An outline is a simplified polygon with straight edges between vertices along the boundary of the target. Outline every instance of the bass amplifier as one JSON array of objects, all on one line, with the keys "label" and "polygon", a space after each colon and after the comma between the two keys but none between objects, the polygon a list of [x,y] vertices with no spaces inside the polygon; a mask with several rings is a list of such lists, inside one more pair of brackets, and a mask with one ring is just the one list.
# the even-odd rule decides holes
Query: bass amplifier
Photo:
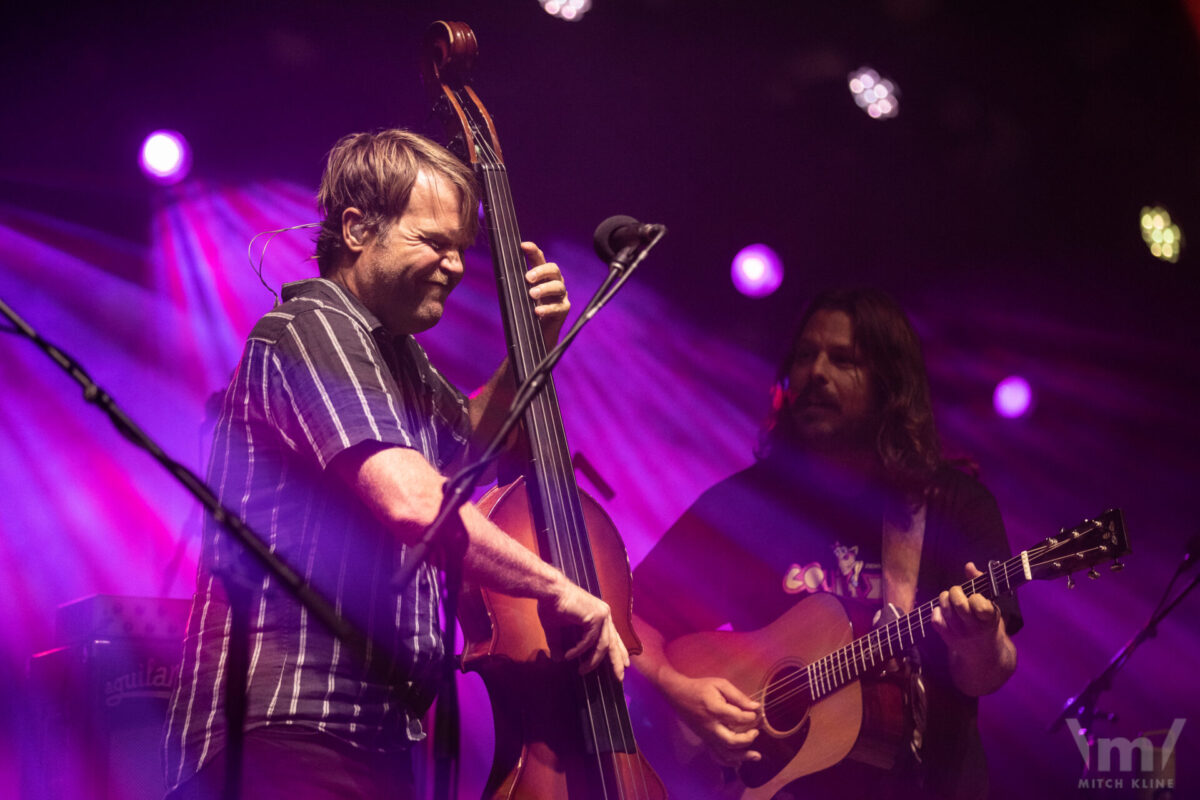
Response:
[{"label": "bass amplifier", "polygon": [[33,715],[33,763],[26,777],[27,797],[62,800],[162,800],[165,789],[161,759],[161,737],[169,697],[176,684],[190,600],[97,596],[62,606],[58,611],[56,642],[62,646],[33,656],[30,663],[29,698]]}]

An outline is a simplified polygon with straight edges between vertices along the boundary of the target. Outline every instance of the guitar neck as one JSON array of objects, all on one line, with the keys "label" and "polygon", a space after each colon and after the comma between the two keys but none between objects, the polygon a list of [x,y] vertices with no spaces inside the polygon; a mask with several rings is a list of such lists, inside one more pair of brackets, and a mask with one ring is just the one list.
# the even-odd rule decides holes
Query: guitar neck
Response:
[{"label": "guitar neck", "polygon": [[[809,686],[814,701],[880,668],[890,659],[901,657],[908,648],[925,639],[928,632],[932,631],[931,620],[938,601],[934,599],[919,606],[909,613],[875,629],[807,666]],[[1028,552],[1024,552],[1004,562],[990,562],[987,573],[959,585],[966,595],[979,594],[991,600],[1012,592],[1018,587],[1032,580]]]}]

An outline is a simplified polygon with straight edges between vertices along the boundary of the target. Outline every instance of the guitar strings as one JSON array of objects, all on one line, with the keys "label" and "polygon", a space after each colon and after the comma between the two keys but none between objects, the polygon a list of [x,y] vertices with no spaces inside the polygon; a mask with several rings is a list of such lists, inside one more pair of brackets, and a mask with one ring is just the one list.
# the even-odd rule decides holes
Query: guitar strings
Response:
[{"label": "guitar strings", "polygon": [[[582,548],[588,546],[577,536],[570,536],[570,531],[583,529],[582,512],[577,501],[573,503],[564,480],[561,455],[567,447],[561,424],[556,425],[546,417],[552,416],[553,382],[543,389],[543,402],[532,404],[530,416],[534,432],[553,439],[559,446],[551,453],[560,479],[544,489],[556,496],[557,502],[549,503],[549,513],[557,519],[560,511],[574,518],[575,526],[571,526],[572,519],[559,520],[566,528],[552,525],[552,531],[563,530],[568,534],[568,546],[564,547],[555,533],[555,543],[564,562],[564,567],[577,583],[598,596],[599,590],[593,575],[583,568],[586,562]],[[616,677],[607,671],[595,670],[582,680],[587,700],[587,712],[598,762],[602,754],[592,701],[598,694],[604,714],[603,726],[618,769],[627,761],[636,781],[641,783],[641,796],[649,796],[649,780],[641,759],[616,759],[617,746],[613,733],[614,723],[608,717],[609,708],[618,708],[627,712],[621,691],[613,685]],[[519,240],[515,222],[505,211],[512,207],[510,190],[502,163],[476,125],[472,129],[483,161],[485,182],[493,202],[493,216],[499,224],[498,231],[511,243]],[[544,355],[545,348],[535,314],[515,315],[510,321],[516,339],[524,342],[523,352],[534,354],[536,363],[522,366],[528,372]],[[508,294],[524,297],[525,257],[518,251],[515,255],[497,247],[498,260],[510,286]],[[632,728],[618,720],[616,726],[620,736],[622,752],[637,751],[631,740]],[[602,763],[598,763],[602,793],[608,796]],[[617,790],[624,796],[623,786],[618,782]],[[614,696],[622,699],[614,704]]]},{"label": "guitar strings", "polygon": [[[477,127],[472,131],[482,163],[482,172],[492,211],[492,218],[498,225],[492,233],[493,241],[500,245],[516,242],[519,238],[515,221],[506,211],[512,207],[502,175],[499,159]],[[505,247],[497,245],[495,252],[500,272],[504,277],[501,287],[507,294],[505,307],[511,310],[508,320],[511,332],[518,347],[514,348],[518,356],[530,353],[535,346],[534,325],[528,318],[533,315],[517,313],[517,303],[522,302],[518,290],[524,287],[522,262],[519,251],[515,254]],[[549,426],[541,410],[543,396],[536,399],[527,412],[526,420],[532,429],[528,435],[535,440],[546,435]],[[574,560],[574,553],[565,552],[557,533],[561,528],[551,518],[547,523],[563,568],[569,574],[578,572]],[[594,748],[600,777],[600,791],[606,798],[609,794],[600,759],[600,746]],[[599,742],[596,720],[590,702],[585,711],[594,742]],[[563,506],[559,503],[544,503],[542,508],[554,518]],[[513,364],[525,377],[533,364]],[[554,487],[542,485],[540,491],[553,491]]]},{"label": "guitar strings", "polygon": [[[514,221],[506,212],[511,206],[511,198],[507,196],[505,182],[500,180],[494,158],[490,158],[484,175],[493,201],[493,216],[500,225],[501,242],[513,243],[519,238]],[[550,535],[554,536],[559,558],[565,571],[578,583],[581,579],[578,555],[571,547],[564,545],[558,535],[567,521],[558,518],[566,508],[560,496],[543,505],[543,509],[551,516],[548,522]],[[524,288],[523,272],[524,262],[519,253],[511,253],[499,247],[498,258],[507,281],[510,301],[527,302],[517,291]],[[530,319],[531,315],[514,313],[510,319],[515,338],[520,346],[520,352],[537,356],[537,334],[535,321]],[[532,429],[529,436],[544,441],[553,431],[553,425],[546,419],[545,394],[534,401],[528,417]],[[539,487],[541,491],[556,495],[560,494],[555,482],[545,481]],[[592,728],[593,738],[599,741],[599,734],[592,710],[592,704],[588,703],[589,722]],[[521,364],[522,371],[527,373],[533,365]],[[610,728],[605,719],[605,729]],[[509,307],[513,308],[515,303],[510,302]]]},{"label": "guitar strings", "polygon": [[[932,611],[937,605],[937,601],[933,600],[901,619],[866,634],[848,645],[813,662],[798,674],[816,671],[814,682],[830,684],[830,692],[847,681],[857,678],[858,658],[864,663],[863,670],[867,669],[866,662],[869,654],[872,666],[888,657],[895,657],[896,644],[903,645],[902,628],[907,624],[912,639],[912,617],[916,616],[920,626],[932,618]],[[798,692],[808,689],[810,682],[806,676],[802,676],[798,686],[775,697],[766,707],[777,708],[780,703],[788,701]],[[1023,569],[1019,555],[1003,565],[1006,582]],[[972,593],[987,586],[986,576],[981,576],[961,585],[965,591]],[[764,690],[756,695],[761,702],[768,690],[787,685],[793,680],[789,677],[768,685]],[[853,651],[855,642],[868,642],[859,646],[859,657],[852,656],[848,662],[842,653],[848,646]],[[885,657],[883,650],[885,641],[891,655]],[[876,639],[876,645],[869,644],[872,638]]]},{"label": "guitar strings", "polygon": [[[836,651],[816,660],[799,671],[766,686],[751,696],[763,705],[763,711],[775,710],[810,688],[814,684],[827,684],[830,688],[822,693],[823,697],[858,677],[864,671],[889,657],[895,657],[896,646],[903,646],[903,628],[907,625],[912,639],[913,616],[917,616],[917,624],[923,628],[924,623],[932,619],[932,611],[939,603],[933,599],[902,618],[868,633]],[[1031,568],[1053,563],[1057,558],[1045,554],[1067,543],[1063,541],[1028,551]],[[1002,564],[1005,583],[1025,571],[1019,555]],[[987,588],[991,581],[986,574],[970,580],[960,586],[968,594]],[[848,648],[853,652],[856,642],[866,642],[859,646],[859,657],[838,655]],[[1103,549],[1097,547],[1079,551],[1080,556]],[[770,702],[764,702],[768,692],[774,693]],[[884,656],[885,641],[890,655]],[[876,640],[875,644],[869,643],[872,638]],[[867,665],[868,655],[872,661]],[[859,669],[859,658],[863,666]]]},{"label": "guitar strings", "polygon": [[[858,664],[856,660],[846,661],[844,656],[838,661],[838,650],[810,664],[796,677],[790,676],[767,686],[755,696],[761,701],[767,691],[799,680],[799,684],[790,691],[784,692],[773,698],[772,702],[765,704],[765,708],[775,708],[794,697],[799,692],[808,689],[810,683],[804,674],[815,669],[820,683],[827,683],[832,687],[821,695],[827,694],[857,676]],[[898,620],[865,635],[856,641],[876,639],[877,645],[861,645],[859,651],[864,662],[869,651],[874,666],[874,659],[884,660],[883,647],[885,639],[893,656],[895,652],[893,639],[902,644],[901,622],[907,621],[911,636],[912,624],[910,618],[918,614],[921,625],[932,617],[931,611],[938,603],[932,600],[903,620]],[[1009,579],[1021,569],[1019,556],[1005,564],[1005,580]],[[973,592],[978,588],[986,588],[985,575],[963,584],[964,589]],[[1054,562],[1052,558],[1045,561],[1035,562],[1030,566],[1039,566]],[[974,586],[976,582],[983,583],[981,587]],[[854,641],[848,646],[853,650]]]},{"label": "guitar strings", "polygon": [[[518,290],[524,288],[522,256],[501,245],[495,249],[498,265],[504,278],[502,289],[506,289],[507,298],[506,307],[512,310],[509,320],[518,356],[536,352],[535,324],[528,318],[532,315],[517,313],[517,303],[524,302]],[[501,179],[498,161],[485,139],[475,130],[480,153],[484,160],[483,175],[497,228],[493,240],[501,244],[516,242],[519,238],[515,221],[506,211],[511,207],[511,197],[507,196],[505,181]],[[574,553],[564,546],[557,536],[561,526],[555,518],[563,507],[561,503],[543,503],[543,510],[551,516],[547,523],[563,568],[569,574],[579,575]],[[535,399],[525,418],[532,429],[529,434],[531,438],[544,440],[551,426],[544,415],[543,396]],[[591,703],[587,703],[586,713],[593,741],[599,743],[599,731]],[[598,745],[595,749],[600,777],[600,790],[604,796],[609,796],[599,754],[601,749]],[[524,363],[513,365],[520,369],[524,378],[533,365]],[[538,488],[544,492],[555,492],[556,487],[544,483]]]}]

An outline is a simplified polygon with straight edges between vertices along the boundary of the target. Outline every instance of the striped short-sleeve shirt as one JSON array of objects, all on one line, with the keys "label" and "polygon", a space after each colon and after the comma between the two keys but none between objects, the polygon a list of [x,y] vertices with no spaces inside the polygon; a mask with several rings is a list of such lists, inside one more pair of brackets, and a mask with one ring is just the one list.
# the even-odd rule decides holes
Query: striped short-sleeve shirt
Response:
[{"label": "striped short-sleeve shirt", "polygon": [[399,595],[390,582],[407,554],[345,484],[325,469],[338,454],[365,441],[413,448],[440,470],[463,450],[469,430],[465,397],[441,376],[412,337],[392,337],[357,299],[330,280],[314,279],[284,286],[284,302],[256,323],[224,399],[209,465],[208,480],[226,507],[239,513],[271,547],[367,635],[371,643],[367,659],[382,660],[396,681],[378,681],[361,657],[349,653],[294,599],[260,571],[219,526],[206,521],[201,562],[178,682],[165,726],[167,785],[173,789],[203,766],[224,744],[223,698],[231,619],[221,577],[230,574],[254,586],[250,625],[247,728],[287,724],[324,731],[355,746],[377,752],[401,749],[424,736],[419,719],[432,693],[434,674],[443,654],[438,615],[438,577],[428,563]]}]

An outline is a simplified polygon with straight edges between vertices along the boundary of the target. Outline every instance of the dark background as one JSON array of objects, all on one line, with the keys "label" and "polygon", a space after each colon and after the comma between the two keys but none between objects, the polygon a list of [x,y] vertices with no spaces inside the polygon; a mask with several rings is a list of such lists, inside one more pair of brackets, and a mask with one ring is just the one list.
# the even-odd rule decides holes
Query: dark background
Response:
[{"label": "dark background", "polygon": [[[38,215],[96,232],[117,244],[93,265],[132,287],[157,287],[152,218],[165,196],[136,170],[136,152],[148,131],[164,127],[185,131],[196,153],[192,180],[223,184],[280,180],[315,190],[328,146],[345,132],[402,125],[442,138],[418,79],[419,39],[434,18],[470,22],[481,45],[475,86],[497,123],[525,237],[587,246],[596,223],[615,212],[666,224],[671,232],[634,280],[673,310],[661,339],[699,330],[757,365],[781,357],[798,308],[827,285],[872,283],[891,290],[911,312],[923,339],[947,445],[979,460],[1018,547],[1106,506],[1125,505],[1137,551],[1126,572],[1079,594],[1029,593],[1019,675],[982,712],[998,796],[1063,796],[1080,764],[1068,739],[1039,733],[1064,697],[1081,686],[1144,621],[1194,532],[1200,386],[1195,313],[1199,290],[1197,242],[1173,265],[1151,259],[1138,233],[1139,208],[1162,203],[1189,238],[1200,238],[1200,71],[1194,13],[1175,0],[1064,2],[909,0],[809,3],[602,0],[577,24],[550,18],[531,0],[457,2],[29,5],[7,13],[0,31],[4,125],[0,130],[0,210],[7,225],[25,231]],[[1178,769],[1193,776],[1200,719],[1192,685],[1200,644],[1186,605],[1124,673],[1111,700],[1123,718],[1109,733],[1127,736],[1186,717]],[[760,240],[780,253],[788,273],[778,293],[756,301],[737,295],[727,277],[734,252]],[[867,64],[899,84],[901,112],[893,121],[871,121],[849,99],[847,75]],[[1039,400],[1032,417],[1008,423],[990,415],[990,386],[1015,370],[1034,377]],[[659,377],[653,391],[706,392],[680,367]],[[641,530],[630,544],[635,561],[661,530]],[[756,414],[763,385],[736,386]],[[646,484],[663,480],[660,467],[630,466]],[[709,460],[705,468],[724,475],[739,465]]]},{"label": "dark background", "polygon": [[[979,278],[1043,289],[1045,307],[1070,316],[1087,304],[1119,297],[1127,312],[1168,318],[1193,296],[1195,270],[1149,261],[1134,223],[1140,206],[1162,202],[1187,232],[1197,221],[1200,122],[1195,32],[1178,2],[946,2],[914,0],[804,4],[606,0],[575,24],[551,18],[530,2],[191,5],[119,4],[115,7],[27,6],[4,29],[5,113],[0,182],[7,198],[133,238],[145,238],[151,194],[131,159],[146,131],[163,126],[186,132],[196,152],[196,176],[233,179],[280,177],[315,186],[327,147],[344,132],[400,124],[438,135],[416,71],[421,36],[431,18],[465,19],[481,41],[475,86],[497,122],[526,235],[588,237],[597,221],[617,212],[670,226],[657,263],[641,277],[754,348],[776,349],[777,332],[813,287],[847,279],[899,288]],[[789,269],[782,291],[767,301],[745,301],[728,292],[728,259],[745,244],[762,239],[777,249]],[[873,65],[901,87],[901,115],[887,122],[870,121],[848,98],[846,75],[863,64]],[[138,263],[113,266],[137,281]]]}]

